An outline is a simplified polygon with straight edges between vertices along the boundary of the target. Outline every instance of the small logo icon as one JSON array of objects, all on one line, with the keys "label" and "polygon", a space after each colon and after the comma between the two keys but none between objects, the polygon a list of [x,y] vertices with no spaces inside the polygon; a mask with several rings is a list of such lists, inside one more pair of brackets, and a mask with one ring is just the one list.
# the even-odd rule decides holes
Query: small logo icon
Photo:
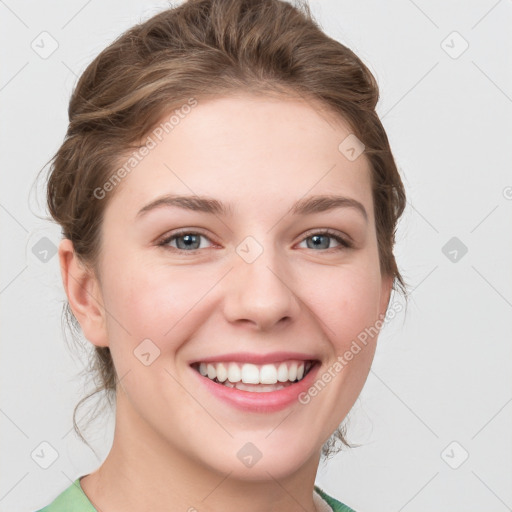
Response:
[{"label": "small logo icon", "polygon": [[349,134],[338,146],[339,151],[350,161],[354,161],[363,153],[365,149],[365,145],[353,134]]},{"label": "small logo icon", "polygon": [[445,463],[453,469],[457,469],[469,458],[469,454],[465,448],[461,444],[456,441],[452,441],[440,454]]},{"label": "small logo icon", "polygon": [[263,252],[263,248],[261,244],[252,236],[248,236],[236,247],[236,251],[238,255],[248,263],[254,262]]},{"label": "small logo icon", "polygon": [[246,467],[251,468],[262,458],[262,453],[252,442],[248,442],[237,452],[237,456],[239,459]]},{"label": "small logo icon", "polygon": [[441,48],[453,59],[457,59],[466,51],[469,46],[469,44],[466,39],[464,39],[462,35],[456,31],[452,31],[441,43]]},{"label": "small logo icon", "polygon": [[159,357],[161,352],[157,345],[149,339],[145,339],[134,349],[134,355],[146,366],[150,365]]},{"label": "small logo icon", "polygon": [[442,252],[448,259],[454,263],[458,263],[464,256],[468,251],[467,247],[460,239],[456,237],[452,237],[442,248]]},{"label": "small logo icon", "polygon": [[53,37],[52,35],[45,31],[42,31],[31,43],[31,48],[43,59],[47,59],[56,51],[59,46],[58,42]]},{"label": "small logo icon", "polygon": [[31,457],[41,468],[46,469],[50,467],[57,459],[59,455],[57,451],[49,442],[43,441],[31,452]]},{"label": "small logo icon", "polygon": [[45,263],[49,261],[57,252],[57,248],[50,239],[44,236],[32,247],[32,252],[41,262]]}]

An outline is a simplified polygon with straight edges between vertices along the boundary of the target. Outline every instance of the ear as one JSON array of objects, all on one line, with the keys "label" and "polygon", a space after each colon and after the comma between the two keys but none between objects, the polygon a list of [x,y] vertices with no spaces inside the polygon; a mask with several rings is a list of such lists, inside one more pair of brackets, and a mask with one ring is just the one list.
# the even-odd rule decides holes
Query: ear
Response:
[{"label": "ear", "polygon": [[383,318],[386,314],[388,308],[394,280],[394,276],[383,276],[382,279],[381,293],[381,297],[379,309],[379,318]]},{"label": "ear", "polygon": [[96,346],[108,346],[108,340],[106,326],[106,317],[99,283],[93,271],[85,266],[79,259],[74,250],[71,240],[64,238],[60,243],[58,252],[62,279],[65,291],[72,311],[79,323],[86,338]]}]

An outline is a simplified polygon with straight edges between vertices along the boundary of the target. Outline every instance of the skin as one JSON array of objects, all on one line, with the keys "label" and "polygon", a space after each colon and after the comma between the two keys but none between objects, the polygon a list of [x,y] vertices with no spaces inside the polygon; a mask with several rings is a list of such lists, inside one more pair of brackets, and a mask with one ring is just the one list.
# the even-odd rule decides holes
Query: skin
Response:
[{"label": "skin", "polygon": [[[332,116],[313,101],[244,93],[200,102],[111,193],[102,226],[103,244],[98,268],[101,279],[79,262],[68,239],[60,242],[59,253],[63,282],[71,307],[89,341],[97,346],[110,346],[118,377],[116,423],[113,446],[102,466],[80,480],[85,493],[98,509],[112,512],[188,510],[191,506],[202,511],[315,511],[312,495],[322,445],[350,411],[368,376],[378,336],[371,339],[319,394],[306,405],[298,403],[281,411],[269,413],[244,412],[220,401],[198,383],[188,361],[235,351],[263,354],[279,351],[310,352],[321,362],[320,377],[363,331],[385,315],[392,287],[392,277],[380,275],[369,165],[364,153],[352,162],[337,149],[351,130],[343,120]],[[224,216],[164,206],[136,219],[137,212],[147,203],[166,193],[207,196],[233,205],[233,215]],[[368,221],[353,207],[305,215],[287,213],[296,200],[319,194],[350,196],[365,205]],[[181,237],[160,248],[158,241],[181,227],[205,235],[194,254],[186,251]],[[353,239],[354,248],[345,248],[332,238],[326,238],[318,249],[309,238],[327,227]],[[263,247],[263,253],[250,264],[234,250],[249,235]],[[132,352],[147,337],[159,348],[161,354],[147,367]],[[237,452],[249,441],[264,455],[249,469],[237,457]]]}]

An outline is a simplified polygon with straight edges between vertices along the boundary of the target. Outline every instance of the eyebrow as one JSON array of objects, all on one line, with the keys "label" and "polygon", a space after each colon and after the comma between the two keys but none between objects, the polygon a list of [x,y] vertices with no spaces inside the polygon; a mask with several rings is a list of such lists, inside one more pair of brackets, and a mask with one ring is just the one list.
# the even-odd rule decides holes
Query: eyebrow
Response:
[{"label": "eyebrow", "polygon": [[[215,215],[220,215],[229,216],[233,215],[233,208],[231,204],[225,204],[213,198],[205,196],[194,196],[174,195],[170,194],[158,198],[145,205],[137,214],[137,218],[144,216],[148,212],[161,207],[178,207],[184,209],[203,212]],[[330,195],[317,195],[305,198],[298,201],[292,206],[291,213],[295,215],[303,215],[326,212],[338,208],[352,208],[361,213],[367,223],[368,221],[368,214],[363,204],[352,198],[342,196]]]}]

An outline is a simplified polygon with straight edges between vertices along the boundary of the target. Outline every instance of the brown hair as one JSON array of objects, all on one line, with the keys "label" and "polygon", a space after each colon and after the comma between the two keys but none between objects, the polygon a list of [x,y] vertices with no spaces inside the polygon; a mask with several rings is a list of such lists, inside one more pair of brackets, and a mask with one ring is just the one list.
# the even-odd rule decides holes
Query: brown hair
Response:
[{"label": "brown hair", "polygon": [[[120,159],[130,148],[139,147],[142,139],[168,111],[186,103],[191,98],[220,97],[242,91],[296,95],[319,102],[330,112],[346,120],[357,137],[363,142],[372,173],[372,189],[381,274],[394,277],[393,288],[399,287],[407,299],[407,287],[398,270],[393,251],[397,222],[406,205],[405,191],[390,148],[387,136],[375,110],[379,95],[378,86],[371,72],[351,50],[325,34],[313,18],[307,3],[292,4],[281,0],[189,0],[180,5],[172,7],[129,29],[99,54],[82,74],[73,92],[68,109],[69,124],[64,142],[52,158],[47,187],[47,203],[51,216],[62,228],[63,236],[71,240],[78,257],[99,275],[97,263],[100,252],[102,215],[114,191],[100,201],[93,192],[108,182]],[[109,347],[95,347],[86,371],[95,376],[97,388],[80,401],[74,410],[73,423],[78,436],[85,442],[75,419],[78,407],[97,392],[105,391],[110,402],[115,397],[116,375]],[[324,457],[333,454],[337,440],[349,447],[343,426],[337,429],[322,449]],[[80,335],[80,327],[67,302],[63,313],[69,327]]]}]

